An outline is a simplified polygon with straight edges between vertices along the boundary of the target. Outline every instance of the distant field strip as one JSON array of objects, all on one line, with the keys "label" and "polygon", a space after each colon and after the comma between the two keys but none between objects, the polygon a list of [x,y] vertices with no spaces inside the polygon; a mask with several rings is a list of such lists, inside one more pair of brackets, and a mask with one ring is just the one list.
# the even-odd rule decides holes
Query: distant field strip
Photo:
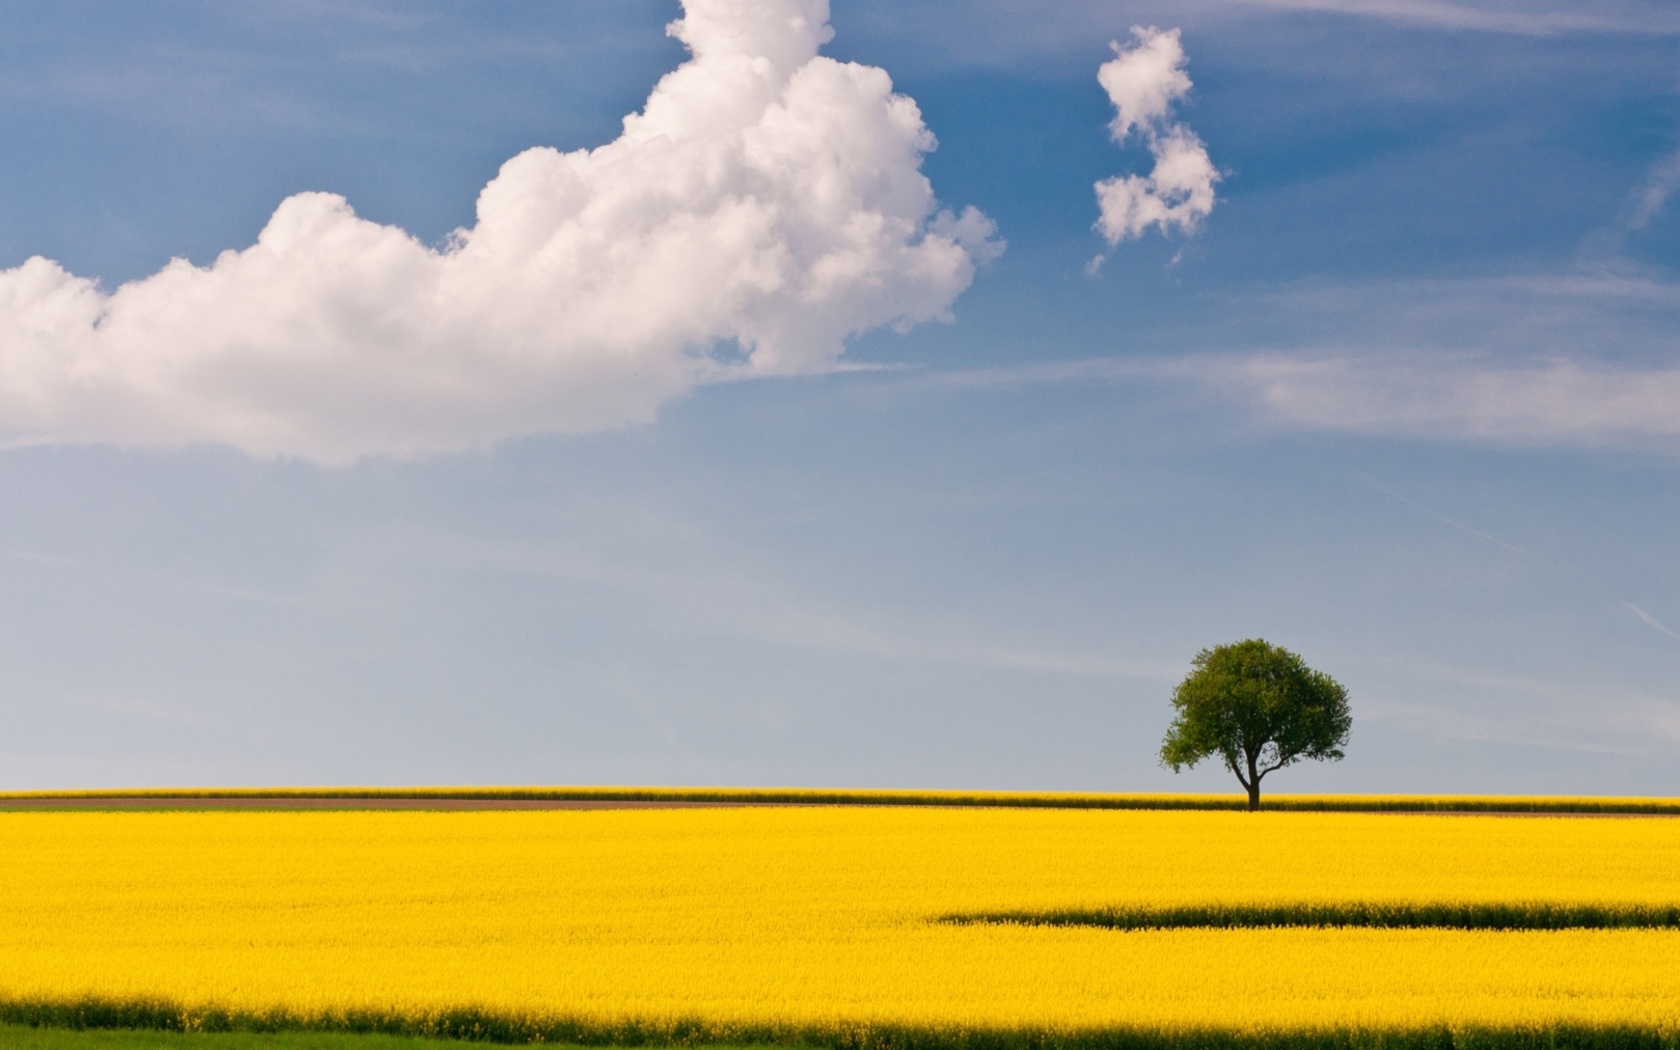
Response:
[{"label": "distant field strip", "polygon": [[[135,808],[152,801],[167,809],[201,802],[205,808],[240,806],[317,808],[332,801],[393,804],[392,808],[409,808],[416,803],[554,803],[670,805],[840,805],[1142,810],[1242,810],[1247,798],[1236,794],[1218,794],[914,791],[852,789],[511,786],[503,787],[463,786],[459,787],[395,787],[160,789],[89,791],[0,792],[0,809],[73,808]],[[1659,815],[1680,816],[1680,798],[1580,796],[1267,795],[1263,808],[1291,812],[1344,812]]]},{"label": "distant field strip", "polygon": [[1120,930],[1154,930],[1200,928],[1367,927],[1393,929],[1505,930],[1680,929],[1680,906],[1474,902],[1315,902],[1311,903],[1228,904],[1052,910],[1039,912],[1015,911],[946,915],[939,920],[957,925],[980,924],[1093,927]]},{"label": "distant field strip", "polygon": [[90,1027],[371,1032],[485,1040],[635,1045],[772,1043],[850,1050],[1466,1050],[1680,1050],[1680,930],[1668,925],[1503,929],[1341,924],[1143,928],[939,921],[950,916],[1237,913],[1341,914],[1375,905],[1487,915],[1502,907],[1553,909],[1558,915],[1671,915],[1680,904],[1680,820],[1497,819],[1320,812],[1227,812],[969,807],[769,806],[620,810],[3,812],[0,824],[0,1022]]}]

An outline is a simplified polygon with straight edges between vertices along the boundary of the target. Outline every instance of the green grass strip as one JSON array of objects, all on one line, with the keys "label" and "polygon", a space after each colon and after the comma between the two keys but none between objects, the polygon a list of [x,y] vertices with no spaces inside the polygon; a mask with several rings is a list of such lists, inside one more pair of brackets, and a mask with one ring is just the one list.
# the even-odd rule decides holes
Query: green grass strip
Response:
[{"label": "green grass strip", "polygon": [[[581,787],[444,787],[203,788],[0,793],[0,808],[47,808],[58,802],[81,809],[105,800],[128,806],[147,800],[214,803],[242,800],[359,800],[447,800],[525,802],[596,802],[821,805],[868,805],[1155,810],[1237,810],[1246,808],[1246,798],[1233,794],[1196,794],[932,791],[778,788]],[[1265,798],[1262,809],[1275,811],[1358,812],[1680,815],[1680,798],[1624,797],[1351,795],[1275,795]]]},{"label": "green grass strip", "polygon": [[1680,906],[1608,905],[1560,903],[1362,902],[1235,904],[987,912],[945,915],[937,921],[955,924],[993,924],[1098,927],[1121,930],[1145,930],[1191,928],[1365,927],[1406,929],[1525,930],[1680,928]]},{"label": "green grass strip", "polygon": [[473,1044],[412,1037],[315,1031],[275,1032],[188,1032],[160,1029],[87,1028],[79,1029],[44,1027],[0,1026],[0,1048],[7,1050],[452,1050],[467,1050]]},{"label": "green grass strip", "polygon": [[861,1023],[835,1026],[722,1026],[698,1022],[614,1023],[505,1017],[474,1010],[449,1011],[418,1017],[363,1012],[308,1018],[279,1014],[252,1015],[180,1008],[172,1005],[85,1000],[73,1003],[0,1003],[0,1047],[40,1050],[424,1050],[414,1039],[584,1046],[740,1048],[766,1046],[820,1050],[1571,1050],[1680,1050],[1680,1031],[1660,1026],[1539,1025],[1526,1027],[1435,1026],[1405,1029],[1322,1028],[1293,1030],[1241,1030],[1209,1026],[1179,1029],[1128,1027],[1074,1030],[1019,1028],[912,1027]]}]

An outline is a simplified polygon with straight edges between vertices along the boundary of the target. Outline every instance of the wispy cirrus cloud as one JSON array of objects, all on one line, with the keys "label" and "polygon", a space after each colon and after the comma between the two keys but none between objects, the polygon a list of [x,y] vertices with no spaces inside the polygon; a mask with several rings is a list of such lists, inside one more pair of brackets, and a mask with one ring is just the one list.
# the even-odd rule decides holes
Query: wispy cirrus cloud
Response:
[{"label": "wispy cirrus cloud", "polygon": [[1680,150],[1676,150],[1653,166],[1646,178],[1631,195],[1629,210],[1624,224],[1629,231],[1639,231],[1650,225],[1664,209],[1670,199],[1680,187]]},{"label": "wispy cirrus cloud", "polygon": [[1654,630],[1668,637],[1680,641],[1680,633],[1670,628],[1637,604],[1624,601],[1623,605],[1639,619]]},{"label": "wispy cirrus cloud", "polygon": [[1210,358],[1183,367],[1181,373],[1256,406],[1270,419],[1293,426],[1450,439],[1472,439],[1514,444],[1659,445],[1680,451],[1680,367],[1629,367],[1608,363],[1555,358],[1523,363],[1505,363],[1479,355],[1420,352],[1408,354],[1353,355],[1324,352],[1263,354]]},{"label": "wispy cirrus cloud", "polygon": [[1680,452],[1680,347],[1673,336],[1680,322],[1680,285],[1663,275],[1614,270],[1462,280],[1379,282],[1284,289],[1251,303],[1251,307],[1298,319],[1296,343],[1187,358],[1173,363],[1176,374],[1251,406],[1265,419],[1288,426],[1525,445],[1619,446]]},{"label": "wispy cirrus cloud", "polygon": [[[1074,0],[1048,5],[1015,0],[968,0],[961,19],[950,19],[947,5],[929,0],[858,0],[847,7],[856,22],[869,24],[877,42],[912,41],[925,60],[944,67],[1007,66],[1087,53],[1091,44],[1119,24],[1169,21],[1199,35],[1228,29],[1249,35],[1258,23],[1301,15],[1321,15],[1329,19],[1367,20],[1442,32],[1537,37],[1570,35],[1664,37],[1680,35],[1680,10],[1666,0],[1600,0],[1594,3],[1571,3],[1566,0],[1177,0],[1169,5],[1158,0]],[[1276,61],[1293,65],[1301,57],[1285,47],[1270,49]]]},{"label": "wispy cirrus cloud", "polygon": [[961,390],[1076,383],[1167,383],[1245,407],[1251,419],[1267,426],[1532,446],[1607,446],[1680,453],[1680,284],[1653,274],[1600,271],[1449,280],[1378,281],[1346,284],[1310,282],[1237,294],[1219,308],[1239,314],[1260,334],[1253,344],[1220,351],[1095,357],[906,376],[899,380]]},{"label": "wispy cirrus cloud", "polygon": [[1680,454],[1680,367],[1632,367],[1611,363],[1549,358],[1528,362],[1506,362],[1486,354],[1434,351],[1367,353],[1328,349],[1191,355],[1168,358],[1095,358],[1049,364],[969,370],[911,377],[909,381],[959,390],[1070,383],[1164,381],[1184,384],[1246,407],[1261,424],[1296,429],[1330,430],[1441,440],[1467,440],[1526,446],[1563,445],[1626,447]]},{"label": "wispy cirrus cloud", "polygon": [[1636,2],[1585,4],[1483,3],[1456,3],[1445,0],[1232,0],[1240,5],[1281,10],[1331,13],[1399,22],[1438,29],[1487,32],[1531,36],[1548,36],[1577,33],[1665,36],[1680,35],[1680,14],[1671,5]]},{"label": "wispy cirrus cloud", "polygon": [[[1371,661],[1394,683],[1361,705],[1360,716],[1409,726],[1447,738],[1495,741],[1523,746],[1604,754],[1646,755],[1680,742],[1680,702],[1671,696],[1614,683],[1560,680],[1428,662]],[[1444,689],[1474,691],[1478,701],[1436,702],[1414,700],[1417,695],[1440,694]]]}]

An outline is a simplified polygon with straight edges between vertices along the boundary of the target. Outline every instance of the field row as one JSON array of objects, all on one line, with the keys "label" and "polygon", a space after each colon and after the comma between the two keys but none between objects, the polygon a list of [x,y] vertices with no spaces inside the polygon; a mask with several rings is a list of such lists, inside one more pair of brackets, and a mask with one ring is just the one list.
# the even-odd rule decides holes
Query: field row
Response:
[{"label": "field row", "polygon": [[1145,906],[966,913],[939,916],[940,921],[958,925],[993,924],[1036,926],[1079,926],[1123,930],[1357,927],[1403,929],[1500,930],[1680,929],[1680,906],[1669,905],[1564,903],[1544,902],[1319,901],[1311,902],[1194,904],[1168,907]]}]

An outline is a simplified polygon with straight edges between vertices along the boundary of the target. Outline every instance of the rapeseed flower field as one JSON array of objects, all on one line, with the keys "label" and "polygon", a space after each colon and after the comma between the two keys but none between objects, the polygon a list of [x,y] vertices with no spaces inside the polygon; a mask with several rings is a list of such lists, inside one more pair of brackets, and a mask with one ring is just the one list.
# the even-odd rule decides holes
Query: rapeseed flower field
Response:
[{"label": "rapeseed flower field", "polygon": [[[69,1022],[372,1029],[536,1040],[651,1041],[797,1040],[844,1046],[1210,1045],[1221,1040],[1446,1040],[1467,1038],[1675,1045],[1680,1028],[1680,930],[1668,924],[1680,899],[1680,822],[1672,819],[817,806],[688,810],[409,812],[0,812],[0,1018]],[[1040,925],[1034,916],[1276,908],[1279,914],[1493,914],[1618,914],[1649,918],[1653,927],[1528,929],[1307,925],[1114,929],[1082,924]]]}]

